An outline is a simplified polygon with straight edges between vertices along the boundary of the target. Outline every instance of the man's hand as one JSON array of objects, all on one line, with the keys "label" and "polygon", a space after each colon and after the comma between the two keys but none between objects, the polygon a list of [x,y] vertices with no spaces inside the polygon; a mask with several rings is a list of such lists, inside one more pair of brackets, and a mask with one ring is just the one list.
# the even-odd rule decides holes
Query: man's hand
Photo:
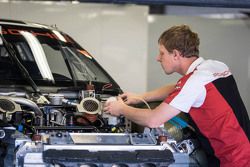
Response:
[{"label": "man's hand", "polygon": [[118,96],[122,98],[125,103],[125,104],[129,105],[138,104],[142,102],[143,101],[139,99],[143,99],[141,96],[133,93],[127,92],[124,93]]},{"label": "man's hand", "polygon": [[121,97],[119,97],[118,96],[117,101],[110,101],[105,103],[104,106],[104,112],[110,114],[114,116],[118,116],[122,115],[123,109],[126,105],[123,101]]}]

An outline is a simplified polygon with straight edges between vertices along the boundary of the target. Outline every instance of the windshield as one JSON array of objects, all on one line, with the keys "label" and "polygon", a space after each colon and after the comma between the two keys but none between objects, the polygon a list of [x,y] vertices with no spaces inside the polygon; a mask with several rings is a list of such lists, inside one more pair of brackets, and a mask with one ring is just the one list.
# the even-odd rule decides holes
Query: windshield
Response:
[{"label": "windshield", "polygon": [[[50,30],[43,28],[34,28],[9,25],[2,25],[2,34],[5,40],[12,45],[12,47],[15,51],[17,58],[26,69],[31,77],[38,86],[49,85],[60,86],[65,85],[72,85],[79,82],[93,82],[110,83],[114,84],[112,79],[101,67],[87,51],[82,48],[71,38],[67,34],[54,30]],[[0,78],[1,76],[0,85],[11,83],[14,84],[27,84],[18,67],[4,45],[0,45]]]}]

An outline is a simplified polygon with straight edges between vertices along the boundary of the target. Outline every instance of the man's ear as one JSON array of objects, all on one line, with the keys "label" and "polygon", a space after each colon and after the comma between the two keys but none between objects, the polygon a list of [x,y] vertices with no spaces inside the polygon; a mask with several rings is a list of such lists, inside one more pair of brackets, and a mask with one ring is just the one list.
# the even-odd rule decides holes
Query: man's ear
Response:
[{"label": "man's ear", "polygon": [[175,49],[174,48],[173,53],[174,59],[176,60],[180,59],[181,56],[182,58],[181,52]]}]

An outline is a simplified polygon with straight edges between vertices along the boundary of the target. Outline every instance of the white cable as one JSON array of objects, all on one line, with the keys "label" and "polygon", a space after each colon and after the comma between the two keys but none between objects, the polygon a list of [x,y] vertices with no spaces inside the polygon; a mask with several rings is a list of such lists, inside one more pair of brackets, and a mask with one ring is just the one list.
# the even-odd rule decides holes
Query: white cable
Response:
[{"label": "white cable", "polygon": [[142,98],[138,96],[131,96],[133,97],[129,97],[132,98],[137,99],[143,102],[148,108],[148,109],[152,110],[148,103]]}]

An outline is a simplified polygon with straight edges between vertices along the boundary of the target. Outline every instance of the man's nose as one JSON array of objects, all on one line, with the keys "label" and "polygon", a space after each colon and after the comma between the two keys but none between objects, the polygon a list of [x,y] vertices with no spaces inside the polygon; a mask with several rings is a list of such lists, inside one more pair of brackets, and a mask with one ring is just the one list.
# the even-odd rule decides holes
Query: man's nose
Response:
[{"label": "man's nose", "polygon": [[160,56],[161,55],[157,55],[156,58],[156,59],[159,63],[161,61]]}]

